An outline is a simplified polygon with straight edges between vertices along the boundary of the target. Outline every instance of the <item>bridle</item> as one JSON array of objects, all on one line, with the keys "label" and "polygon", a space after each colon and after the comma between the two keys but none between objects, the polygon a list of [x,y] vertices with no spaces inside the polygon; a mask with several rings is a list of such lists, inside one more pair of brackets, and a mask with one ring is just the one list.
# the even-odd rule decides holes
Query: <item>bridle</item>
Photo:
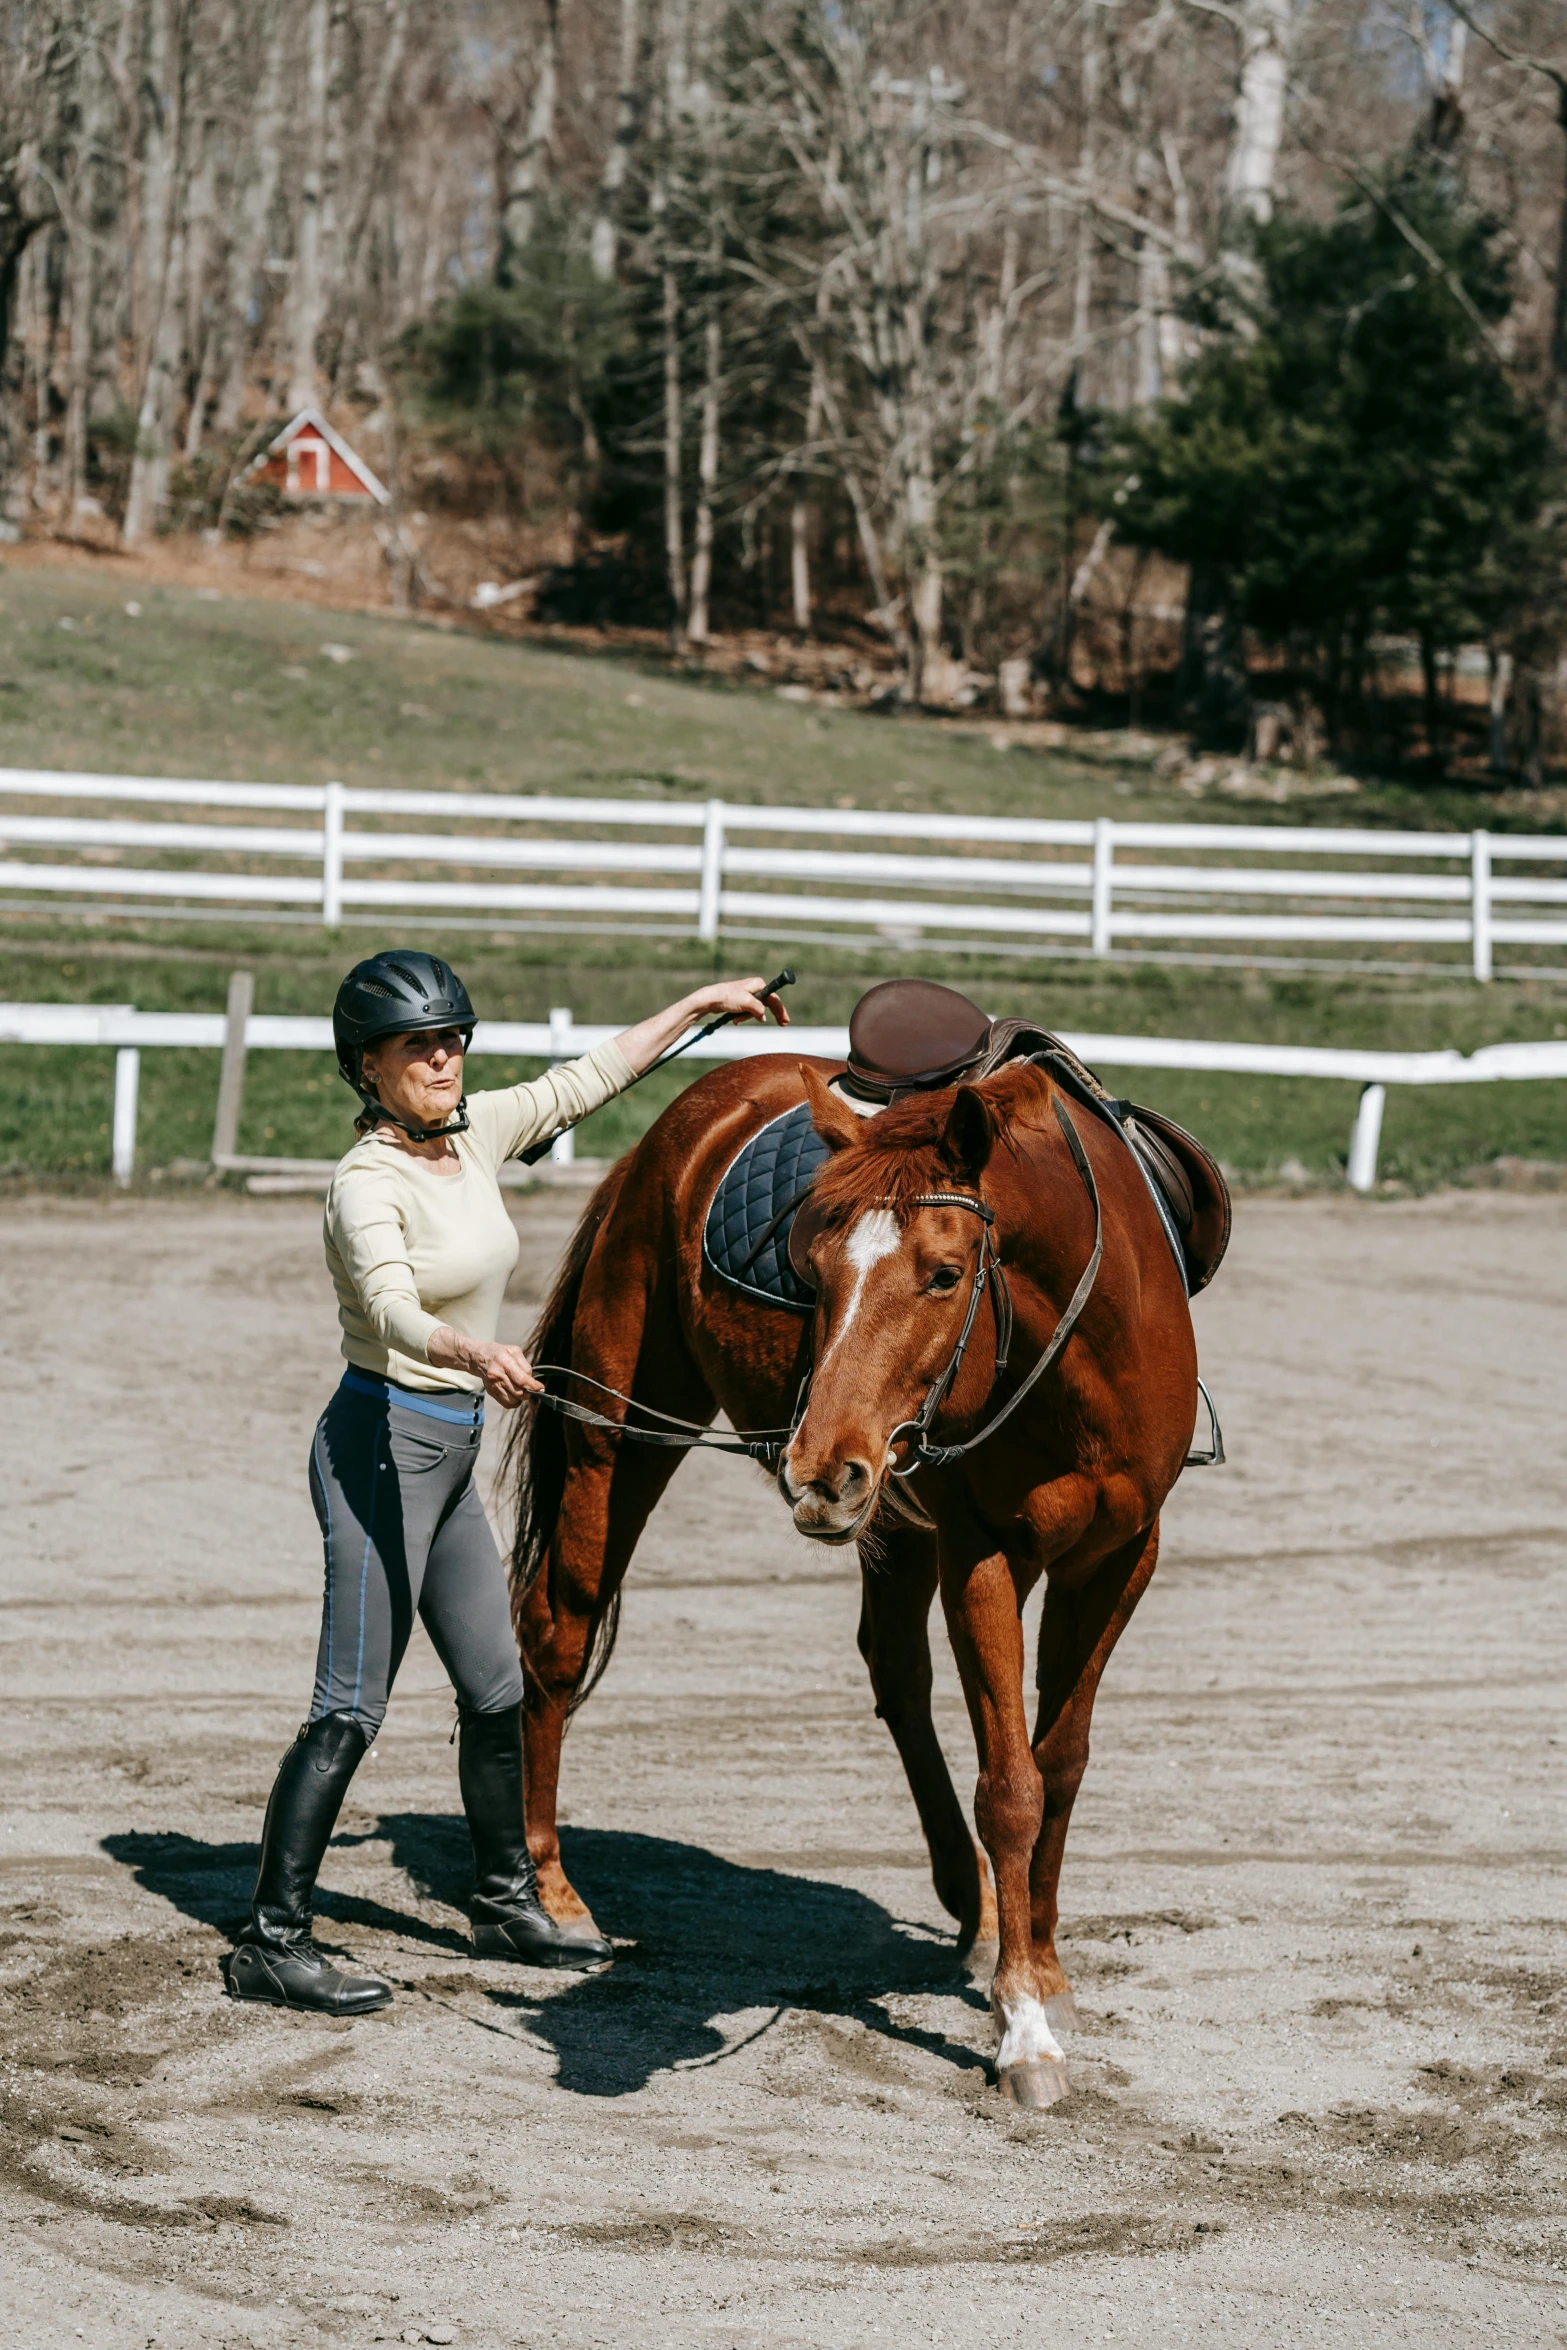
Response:
[{"label": "bridle", "polygon": [[996,1338],[994,1382],[1006,1371],[1014,1323],[1010,1294],[996,1245],[994,1210],[974,1193],[944,1191],[918,1195],[912,1204],[918,1207],[951,1206],[979,1216],[983,1226],[963,1327],[947,1365],[932,1383],[914,1417],[896,1426],[888,1440],[889,1450],[900,1443],[909,1446],[905,1461],[891,1466],[890,1474],[905,1480],[921,1467],[949,1466],[978,1448],[1006,1421],[1061,1354],[1094,1288],[1103,1257],[1103,1213],[1095,1178],[1074,1123],[1058,1096],[1052,1105],[1094,1209],[1095,1237],[1092,1253],[1043,1354],[1011,1396],[971,1438],[957,1444],[937,1445],[929,1441],[929,1429],[958,1376],[987,1287],[993,1289]]},{"label": "bridle", "polygon": [[[953,1445],[931,1444],[928,1432],[960,1372],[986,1292],[993,1294],[996,1340],[993,1381],[999,1381],[1007,1369],[1014,1324],[1012,1304],[995,1239],[995,1211],[975,1193],[941,1190],[916,1196],[914,1207],[953,1207],[977,1215],[983,1227],[963,1323],[951,1357],[933,1382],[914,1416],[894,1429],[887,1445],[908,1444],[908,1457],[889,1472],[905,1480],[921,1467],[948,1466],[977,1449],[1003,1424],[1059,1358],[1092,1293],[1103,1257],[1103,1212],[1095,1179],[1074,1122],[1059,1096],[1052,1105],[1094,1209],[1095,1237],[1092,1253],[1045,1350],[1015,1391],[972,1437]],[[789,1428],[736,1432],[732,1439],[719,1436],[706,1427],[657,1410],[568,1366],[542,1363],[534,1371],[574,1379],[608,1398],[664,1424],[658,1428],[637,1427],[547,1390],[536,1403],[583,1424],[640,1442],[671,1449],[703,1449],[743,1455],[776,1467],[802,1423],[809,1399],[810,1371],[802,1381]],[[887,1494],[906,1516],[917,1506],[898,1493]],[[879,1485],[866,1509],[866,1517],[882,1493]],[[851,1540],[861,1520],[841,1538]]]}]

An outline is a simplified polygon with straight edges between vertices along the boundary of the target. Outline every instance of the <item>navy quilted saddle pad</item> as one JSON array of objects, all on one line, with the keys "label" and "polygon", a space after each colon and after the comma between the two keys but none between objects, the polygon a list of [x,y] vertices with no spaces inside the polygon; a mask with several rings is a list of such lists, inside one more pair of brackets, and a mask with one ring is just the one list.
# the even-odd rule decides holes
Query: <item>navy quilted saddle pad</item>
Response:
[{"label": "navy quilted saddle pad", "polygon": [[724,1279],[760,1302],[811,1311],[815,1300],[790,1266],[787,1249],[794,1213],[815,1172],[828,1153],[813,1124],[807,1104],[802,1103],[770,1121],[745,1144],[720,1181],[706,1219],[703,1242],[705,1258]]}]

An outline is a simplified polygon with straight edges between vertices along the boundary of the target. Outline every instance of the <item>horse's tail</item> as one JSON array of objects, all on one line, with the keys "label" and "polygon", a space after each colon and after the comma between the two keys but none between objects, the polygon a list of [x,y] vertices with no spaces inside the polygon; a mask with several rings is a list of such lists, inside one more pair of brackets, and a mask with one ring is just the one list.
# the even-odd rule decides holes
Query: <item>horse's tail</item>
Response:
[{"label": "horse's tail", "polygon": [[[503,1481],[510,1488],[515,1510],[515,1529],[508,1563],[515,1621],[523,1599],[547,1564],[560,1515],[567,1468],[566,1424],[562,1415],[535,1405],[515,1413],[501,1466]],[[565,1258],[527,1347],[531,1361],[561,1363],[570,1359],[574,1321],[587,1265],[599,1232],[619,1197],[630,1156],[615,1165],[597,1188],[574,1233]],[[610,1661],[618,1628],[620,1591],[592,1622],[585,1668],[567,1710],[573,1713],[596,1685]]]}]

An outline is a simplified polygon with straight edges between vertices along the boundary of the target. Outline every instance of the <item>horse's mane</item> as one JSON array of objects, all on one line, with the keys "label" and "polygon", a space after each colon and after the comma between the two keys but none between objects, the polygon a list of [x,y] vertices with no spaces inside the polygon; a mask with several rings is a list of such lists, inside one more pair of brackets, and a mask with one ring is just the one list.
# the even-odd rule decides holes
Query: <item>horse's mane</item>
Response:
[{"label": "horse's mane", "polygon": [[[940,1147],[957,1089],[949,1088],[937,1093],[912,1096],[863,1121],[857,1141],[836,1151],[820,1166],[811,1190],[814,1217],[835,1228],[871,1208],[886,1207],[903,1219],[919,1195],[953,1181],[953,1172]],[[1012,1115],[1036,1094],[1042,1104],[1053,1088],[1045,1072],[1019,1063],[974,1086],[991,1111],[997,1144],[1016,1154],[1017,1144],[1012,1131]]]}]

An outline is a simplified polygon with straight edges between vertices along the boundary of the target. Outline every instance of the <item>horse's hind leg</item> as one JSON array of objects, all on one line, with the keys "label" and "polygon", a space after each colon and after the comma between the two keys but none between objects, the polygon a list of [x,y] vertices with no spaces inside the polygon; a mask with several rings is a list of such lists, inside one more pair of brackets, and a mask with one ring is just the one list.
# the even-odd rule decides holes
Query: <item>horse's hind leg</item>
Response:
[{"label": "horse's hind leg", "polygon": [[1047,2018],[1053,2029],[1070,2028],[1077,2020],[1070,1987],[1055,1948],[1058,1884],[1070,1816],[1088,1759],[1091,1714],[1100,1679],[1116,1643],[1154,1571],[1158,1553],[1158,1522],[1104,1561],[1080,1588],[1048,1585],[1041,1624],[1038,1669],[1039,1704],[1032,1750],[1043,1783],[1044,1811],[1030,1870],[1031,1913],[1036,1976],[1042,1989]]},{"label": "horse's hind leg", "polygon": [[944,1908],[958,1921],[960,1950],[996,1939],[996,1903],[985,1858],[973,1837],[954,1788],[931,1715],[932,1669],[928,1620],[938,1576],[936,1537],[910,1529],[879,1531],[862,1559],[862,1609],[858,1639],[870,1676],[879,1717],[886,1722],[902,1761],[930,1854],[935,1891]]}]

